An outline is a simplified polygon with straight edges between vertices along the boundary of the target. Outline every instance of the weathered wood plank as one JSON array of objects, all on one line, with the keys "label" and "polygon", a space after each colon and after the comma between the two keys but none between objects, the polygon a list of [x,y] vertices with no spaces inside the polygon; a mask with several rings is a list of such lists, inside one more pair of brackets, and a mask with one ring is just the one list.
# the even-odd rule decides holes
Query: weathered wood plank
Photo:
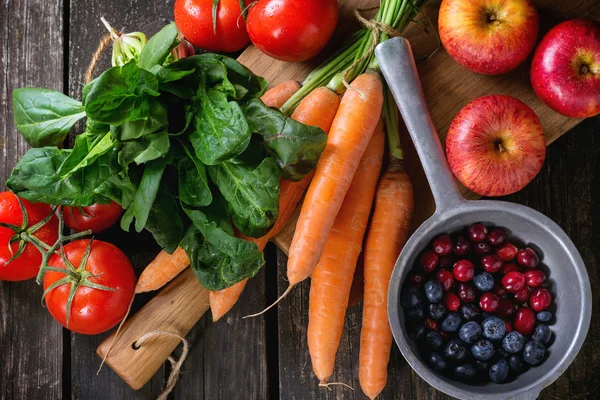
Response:
[{"label": "weathered wood plank", "polygon": [[[27,146],[14,127],[11,101],[13,88],[27,86],[48,87],[60,91],[64,91],[63,70],[63,13],[62,2],[52,2],[36,0],[3,1],[0,6],[0,189],[4,190],[4,183],[18,159],[26,152]],[[0,380],[0,399],[59,399],[63,397],[62,382],[62,358],[63,340],[62,329],[40,305],[41,289],[34,281],[16,283],[0,282]]]}]

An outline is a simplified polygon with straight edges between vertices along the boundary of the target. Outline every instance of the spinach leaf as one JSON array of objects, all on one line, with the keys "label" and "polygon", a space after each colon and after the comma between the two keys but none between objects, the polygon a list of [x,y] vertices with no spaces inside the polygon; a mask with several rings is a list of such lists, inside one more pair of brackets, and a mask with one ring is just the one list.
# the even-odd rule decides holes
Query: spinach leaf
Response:
[{"label": "spinach leaf", "polygon": [[171,254],[177,248],[183,237],[184,233],[184,225],[181,218],[179,205],[165,184],[161,184],[153,204],[150,210],[146,224],[145,229],[152,233],[155,240],[165,251]]},{"label": "spinach leaf", "polygon": [[195,72],[195,69],[185,70],[181,70],[174,67],[169,68],[161,65],[156,65],[149,71],[156,76],[160,84],[176,81],[178,81],[191,74]]},{"label": "spinach leaf", "polygon": [[205,91],[200,88],[195,103],[196,111],[193,130],[190,136],[190,140],[199,159],[206,165],[214,165],[234,157],[243,152],[250,142],[251,133],[241,108],[237,102],[228,100],[225,93],[211,89]]},{"label": "spinach leaf", "polygon": [[245,278],[254,276],[264,263],[263,254],[254,243],[234,237],[228,214],[222,198],[218,197],[211,205],[200,210],[182,207],[194,224],[188,230],[181,244],[189,257],[192,268],[203,286],[210,290],[221,290],[234,284]]},{"label": "spinach leaf", "polygon": [[31,146],[40,147],[53,145],[57,146],[62,144],[74,124],[86,115],[81,103],[59,92],[53,90],[33,88],[19,88],[14,90],[12,99],[14,118],[17,129]]},{"label": "spinach leaf", "polygon": [[166,167],[166,159],[159,159],[149,163],[146,167],[132,205],[126,211],[121,221],[121,229],[128,231],[132,221],[135,217],[135,228],[137,232],[141,232],[145,227],[149,217],[150,211],[156,199],[162,179],[164,171]]},{"label": "spinach leaf", "polygon": [[209,205],[212,201],[212,194],[210,189],[206,172],[206,167],[194,156],[196,155],[185,146],[183,146],[186,156],[179,161],[178,168],[179,198],[181,202],[193,207],[203,207]]},{"label": "spinach leaf", "polygon": [[170,53],[172,49],[176,47],[179,43],[178,36],[179,32],[174,22],[172,22],[163,28],[156,34],[150,38],[142,50],[139,59],[138,66],[143,69],[150,70],[156,65],[162,65]]},{"label": "spinach leaf", "polygon": [[127,170],[129,165],[134,161],[138,166],[165,156],[169,152],[170,148],[169,134],[165,131],[163,131],[148,135],[133,141],[122,142],[122,146],[118,155],[120,164]]},{"label": "spinach leaf", "polygon": [[271,157],[267,157],[259,164],[231,162],[226,162],[213,166],[208,166],[209,175],[227,202],[228,210],[236,227],[243,233],[249,236],[260,237],[267,233],[278,218],[279,204],[279,179],[280,171],[276,161]]},{"label": "spinach leaf", "polygon": [[112,138],[109,131],[103,135],[97,135],[87,132],[77,136],[74,147],[65,160],[58,169],[57,173],[61,178],[65,178],[71,175],[75,172],[90,165],[97,159],[111,150],[115,146],[115,142]]},{"label": "spinach leaf", "polygon": [[114,125],[118,125],[126,121],[133,121],[146,118],[150,111],[149,98],[159,96],[157,78],[151,73],[137,67],[134,60],[121,67],[114,67],[110,68],[97,78],[84,87],[84,105],[86,114],[91,118],[99,122]]},{"label": "spinach leaf", "polygon": [[115,138],[121,141],[125,141],[139,138],[168,128],[167,110],[165,108],[158,100],[150,99],[148,103],[149,105],[148,116],[142,119],[131,121],[126,121],[119,125],[111,128],[113,134]]},{"label": "spinach leaf", "polygon": [[298,181],[315,168],[320,155],[326,146],[327,136],[320,128],[305,125],[288,117],[277,110],[268,107],[258,99],[250,99],[243,107],[244,113],[252,132],[262,136],[266,146],[272,153],[283,171],[284,179]]},{"label": "spinach leaf", "polygon": [[[77,206],[87,206],[97,203],[107,203],[111,198],[121,204],[118,200],[126,197],[122,190],[132,190],[117,182],[123,182],[124,178],[121,174],[122,170],[118,164],[115,150],[110,151],[97,158],[93,163],[62,178],[57,172],[73,151],[68,149],[61,150],[55,147],[45,147],[29,150],[17,164],[6,183],[11,190],[21,197],[34,202],[43,202],[49,204]],[[126,185],[132,185],[129,181]]]}]

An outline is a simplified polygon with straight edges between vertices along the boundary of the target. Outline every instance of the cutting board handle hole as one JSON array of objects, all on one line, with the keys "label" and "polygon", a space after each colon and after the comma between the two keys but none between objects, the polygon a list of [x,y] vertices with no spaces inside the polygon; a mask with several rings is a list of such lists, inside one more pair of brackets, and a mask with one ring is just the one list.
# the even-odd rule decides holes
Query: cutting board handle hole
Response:
[{"label": "cutting board handle hole", "polygon": [[137,351],[138,350],[142,347],[138,345],[137,342],[132,342],[131,346],[133,350]]}]

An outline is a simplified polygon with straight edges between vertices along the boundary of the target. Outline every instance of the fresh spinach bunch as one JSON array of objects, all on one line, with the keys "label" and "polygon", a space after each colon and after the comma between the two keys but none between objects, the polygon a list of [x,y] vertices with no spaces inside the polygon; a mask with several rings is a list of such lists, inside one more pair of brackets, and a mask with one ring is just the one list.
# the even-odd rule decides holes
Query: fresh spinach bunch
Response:
[{"label": "fresh spinach bunch", "polygon": [[[326,135],[321,129],[300,124],[278,111],[265,106],[259,98],[266,89],[268,83],[231,58],[215,54],[204,54],[173,61],[172,51],[178,43],[178,30],[171,23],[150,39],[137,59],[109,69],[84,87],[81,103],[60,93],[44,89],[16,89],[13,96],[16,126],[33,147],[18,163],[6,184],[18,195],[29,200],[51,204],[82,206],[115,201],[126,210],[121,221],[122,229],[149,230],[159,245],[171,253],[179,244],[186,250],[198,279],[209,290],[220,290],[255,274],[264,263],[263,255],[254,243],[235,237],[235,229],[249,236],[259,237],[267,233],[278,218],[279,182],[281,178],[299,180],[314,168],[326,142]],[[73,125],[82,117],[87,117],[85,132],[77,136],[72,150],[59,148]]]}]

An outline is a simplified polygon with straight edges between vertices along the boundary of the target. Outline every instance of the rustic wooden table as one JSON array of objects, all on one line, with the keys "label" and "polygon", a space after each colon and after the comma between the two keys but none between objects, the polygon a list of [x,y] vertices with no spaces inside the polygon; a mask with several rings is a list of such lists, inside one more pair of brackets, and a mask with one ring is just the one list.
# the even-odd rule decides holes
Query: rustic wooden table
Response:
[{"label": "rustic wooden table", "polygon": [[[357,365],[361,312],[360,306],[353,307],[348,314],[333,381],[349,383],[357,391],[335,386],[331,391],[317,387],[307,350],[306,333],[309,283],[305,282],[273,311],[261,318],[242,320],[242,316],[271,303],[287,286],[278,267],[285,265],[286,256],[271,244],[266,251],[267,265],[249,285],[235,309],[218,323],[212,324],[208,315],[188,335],[194,347],[171,399],[207,399],[363,399],[357,379]],[[28,147],[16,132],[12,119],[11,94],[13,88],[25,86],[49,87],[79,97],[89,59],[104,31],[99,19],[103,15],[116,27],[135,29],[172,16],[172,0],[97,0],[73,1],[8,0],[0,4],[0,190],[15,163]],[[157,397],[170,371],[163,367],[141,391],[134,392],[107,367],[96,377],[99,360],[94,350],[108,335],[90,336],[75,335],[61,328],[40,305],[41,289],[32,281],[21,283],[0,282],[0,399],[143,399]],[[600,282],[600,272],[597,268],[600,261],[600,213],[596,210],[600,203],[600,117],[585,121],[551,146],[542,172],[526,189],[506,199],[528,205],[551,217],[566,230],[581,252],[588,269],[593,288]],[[542,398],[555,399],[600,398],[600,382],[597,377],[600,361],[600,298],[594,292],[594,316],[586,342],[575,362],[558,381],[543,392]],[[389,368],[389,383],[381,398],[445,398],[413,373],[394,347]],[[128,252],[137,269],[146,265],[157,252],[149,235],[127,236],[114,229],[102,235]],[[140,308],[148,297],[136,300],[135,308]]]}]

